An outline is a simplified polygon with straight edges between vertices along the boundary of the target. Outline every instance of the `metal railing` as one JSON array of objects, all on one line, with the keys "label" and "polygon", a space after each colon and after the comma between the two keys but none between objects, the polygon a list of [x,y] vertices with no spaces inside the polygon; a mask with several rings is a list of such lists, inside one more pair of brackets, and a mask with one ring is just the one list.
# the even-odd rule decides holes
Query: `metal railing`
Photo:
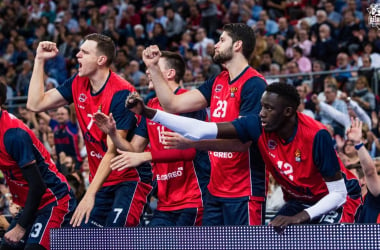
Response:
[{"label": "metal railing", "polygon": [[[348,79],[347,84],[347,88],[352,91],[358,74],[358,69],[353,70],[336,70],[315,72],[305,73],[292,74],[280,75],[266,75],[265,78],[269,80],[270,79],[285,79],[289,78],[302,77],[304,81],[311,81],[315,75],[330,75],[334,76],[340,73],[345,73],[350,72],[354,74],[354,76]],[[379,85],[380,71],[380,67],[378,68],[362,68],[361,71],[367,71],[373,70],[374,74],[373,73],[372,81],[370,84],[372,91],[377,95],[379,95]],[[9,109],[21,107],[25,107],[26,105],[27,96],[20,96],[11,98],[7,101],[6,106]],[[137,86],[136,88],[139,92],[143,98],[144,98],[149,91],[147,86]],[[190,82],[183,84],[185,88],[190,89],[198,86],[203,82]]]}]

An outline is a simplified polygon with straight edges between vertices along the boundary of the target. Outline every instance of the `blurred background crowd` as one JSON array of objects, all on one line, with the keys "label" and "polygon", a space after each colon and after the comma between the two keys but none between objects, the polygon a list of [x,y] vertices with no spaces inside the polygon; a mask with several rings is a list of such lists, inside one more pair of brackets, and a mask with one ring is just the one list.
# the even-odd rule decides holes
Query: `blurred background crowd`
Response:
[{"label": "blurred background crowd", "polygon": [[[78,200],[82,197],[88,184],[88,169],[87,154],[83,146],[83,138],[78,128],[74,108],[69,106],[37,114],[27,110],[25,106],[37,46],[40,41],[48,40],[56,42],[60,52],[58,56],[45,62],[45,90],[56,87],[77,72],[76,54],[85,35],[96,32],[110,36],[117,46],[117,53],[111,69],[132,83],[147,100],[155,94],[147,88],[148,82],[141,53],[147,45],[157,44],[161,50],[176,51],[182,55],[187,65],[183,86],[190,88],[223,70],[221,65],[215,64],[212,59],[214,47],[219,38],[223,24],[241,22],[246,23],[256,31],[256,48],[249,63],[267,78],[268,84],[280,81],[296,86],[302,100],[299,110],[324,123],[329,129],[343,163],[357,172],[359,159],[352,143],[345,139],[345,131],[350,125],[350,116],[359,117],[365,124],[365,139],[367,148],[380,169],[379,77],[380,61],[380,30],[369,23],[369,8],[373,1],[351,0],[279,0],[262,1],[258,0],[132,0],[1,0],[0,5],[0,80],[8,85],[8,98],[7,109],[18,116],[34,131],[49,150],[61,171],[67,176],[75,191]],[[12,215],[15,208],[4,182],[0,187],[0,206],[4,215]],[[275,184],[271,184],[268,203],[269,211],[281,206],[281,194]],[[63,135],[69,133],[74,147],[68,148]]]}]

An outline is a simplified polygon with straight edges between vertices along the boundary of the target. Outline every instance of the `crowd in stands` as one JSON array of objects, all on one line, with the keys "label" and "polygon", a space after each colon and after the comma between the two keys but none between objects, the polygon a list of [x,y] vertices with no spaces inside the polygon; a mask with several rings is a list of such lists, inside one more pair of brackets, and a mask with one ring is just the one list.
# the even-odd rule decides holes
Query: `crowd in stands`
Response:
[{"label": "crowd in stands", "polygon": [[[380,67],[380,30],[368,25],[368,1],[352,0],[272,0],[268,1],[252,0],[165,0],[115,0],[111,1],[87,0],[15,0],[0,2],[0,80],[8,85],[8,105],[23,102],[13,98],[27,95],[32,72],[35,53],[38,43],[46,40],[56,42],[60,54],[45,63],[45,90],[59,86],[63,81],[77,72],[76,55],[84,36],[93,33],[102,33],[112,38],[117,46],[117,53],[111,69],[141,90],[144,95],[152,96],[145,88],[149,83],[141,53],[147,46],[155,44],[162,50],[176,51],[182,55],[187,65],[183,83],[201,82],[221,72],[222,67],[212,61],[214,46],[218,41],[222,26],[227,23],[244,22],[256,31],[256,47],[249,64],[268,78],[267,82],[284,81],[297,87],[302,101],[298,110],[326,124],[329,129],[337,150],[346,167],[353,166],[356,170],[359,159],[351,141],[346,139],[346,131],[350,125],[350,116],[357,117],[364,122],[365,145],[377,164],[377,170],[380,174],[380,123],[379,96],[371,88],[378,77],[375,69]],[[21,106],[10,110],[22,119],[35,133],[52,155],[58,166],[73,187],[78,201],[82,197],[88,185],[88,163],[82,135],[75,119],[75,110],[71,107],[64,107],[44,113],[34,113]],[[8,194],[6,187],[0,183],[2,214],[14,214]],[[75,149],[70,151],[60,145],[60,134],[68,131],[72,136]],[[274,183],[268,196],[279,197]],[[271,201],[269,209],[276,209],[279,203]],[[313,73],[311,77],[300,73]],[[322,74],[330,70],[333,74]]]}]

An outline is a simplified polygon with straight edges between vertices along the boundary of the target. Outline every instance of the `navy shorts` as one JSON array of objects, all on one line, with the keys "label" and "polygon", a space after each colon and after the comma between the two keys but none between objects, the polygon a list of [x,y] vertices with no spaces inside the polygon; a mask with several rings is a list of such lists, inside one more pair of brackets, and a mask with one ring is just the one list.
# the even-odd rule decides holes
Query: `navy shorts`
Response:
[{"label": "navy shorts", "polygon": [[255,197],[251,196],[236,198],[224,198],[216,197],[207,192],[202,223],[203,226],[237,225],[264,225],[265,213],[265,197]]},{"label": "navy shorts", "polygon": [[200,226],[203,213],[203,208],[188,208],[184,209],[170,211],[163,211],[155,210],[152,219],[148,225],[149,227],[166,226]]},{"label": "navy shorts", "polygon": [[94,207],[91,212],[89,222],[86,224],[82,221],[81,227],[131,227],[138,226],[146,204],[148,195],[151,191],[152,187],[150,185],[140,182],[123,182],[116,185],[102,187],[96,194]]}]

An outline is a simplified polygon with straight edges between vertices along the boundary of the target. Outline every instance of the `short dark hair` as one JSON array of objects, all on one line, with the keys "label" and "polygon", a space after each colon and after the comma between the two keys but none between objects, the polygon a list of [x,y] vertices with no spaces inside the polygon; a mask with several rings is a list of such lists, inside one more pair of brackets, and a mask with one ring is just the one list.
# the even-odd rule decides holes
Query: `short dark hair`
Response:
[{"label": "short dark hair", "polygon": [[0,107],[6,102],[7,94],[7,86],[2,82],[0,82]]},{"label": "short dark hair", "polygon": [[241,40],[243,45],[242,44],[243,49],[242,53],[247,60],[249,60],[255,48],[256,43],[256,39],[254,30],[250,27],[247,25],[243,23],[232,23],[228,24],[224,24],[223,31],[227,32],[230,37],[231,37],[233,42],[235,42],[239,40]]},{"label": "short dark hair", "polygon": [[91,40],[97,42],[97,50],[103,54],[107,57],[106,66],[110,66],[112,63],[114,59],[115,55],[115,45],[113,40],[109,37],[108,36],[97,33],[93,33],[86,36],[85,35],[84,41],[89,40]]},{"label": "short dark hair", "polygon": [[176,71],[175,80],[175,82],[179,83],[182,80],[185,73],[186,67],[184,60],[180,54],[174,52],[166,51],[162,51],[160,56],[166,59],[167,67]]},{"label": "short dark hair", "polygon": [[279,96],[283,98],[288,104],[296,110],[300,104],[300,97],[295,87],[292,85],[285,83],[276,82],[271,84],[266,87],[266,91],[269,92],[275,93]]}]

